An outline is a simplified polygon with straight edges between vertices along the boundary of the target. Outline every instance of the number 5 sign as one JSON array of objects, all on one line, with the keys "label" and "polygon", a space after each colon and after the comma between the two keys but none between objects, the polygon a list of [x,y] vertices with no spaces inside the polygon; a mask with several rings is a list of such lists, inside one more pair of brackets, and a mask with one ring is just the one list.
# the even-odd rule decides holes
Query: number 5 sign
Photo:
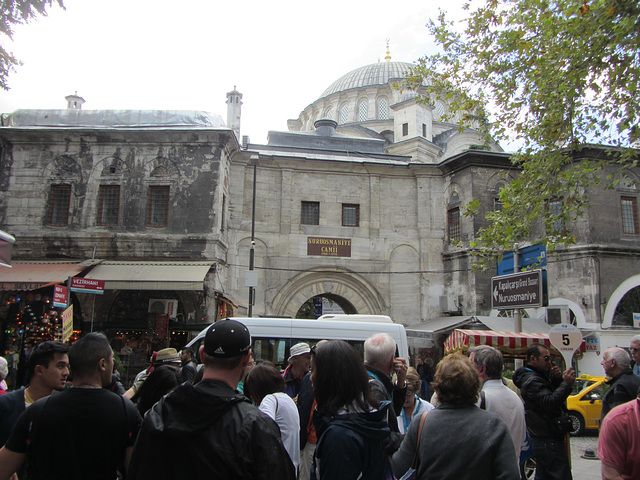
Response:
[{"label": "number 5 sign", "polygon": [[562,355],[565,361],[566,368],[571,367],[571,362],[574,352],[579,349],[583,339],[580,330],[575,326],[568,324],[558,324],[552,328],[549,334],[549,338],[551,343]]}]

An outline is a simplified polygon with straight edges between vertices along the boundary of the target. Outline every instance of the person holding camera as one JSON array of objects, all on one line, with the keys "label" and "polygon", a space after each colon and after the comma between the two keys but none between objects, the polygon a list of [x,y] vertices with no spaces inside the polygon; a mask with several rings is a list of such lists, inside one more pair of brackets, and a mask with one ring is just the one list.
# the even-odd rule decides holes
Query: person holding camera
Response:
[{"label": "person holding camera", "polygon": [[576,377],[575,372],[571,367],[562,373],[552,361],[550,349],[540,344],[531,344],[526,353],[526,365],[515,371],[513,381],[520,390],[524,402],[526,424],[536,459],[536,478],[563,480],[572,480],[572,475],[566,446],[567,435],[572,427],[566,409],[566,401]]}]

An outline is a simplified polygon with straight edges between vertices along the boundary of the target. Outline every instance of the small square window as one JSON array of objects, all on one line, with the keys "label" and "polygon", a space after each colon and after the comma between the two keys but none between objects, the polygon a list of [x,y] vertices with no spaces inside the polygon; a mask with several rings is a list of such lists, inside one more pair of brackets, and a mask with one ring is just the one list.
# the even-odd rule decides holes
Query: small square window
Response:
[{"label": "small square window", "polygon": [[637,199],[633,197],[622,196],[621,200],[622,230],[623,234],[635,235],[639,234],[638,221]]},{"label": "small square window", "polygon": [[461,239],[460,211],[460,207],[455,207],[448,210],[448,221],[447,223],[448,227],[448,231],[449,241],[456,241]]},{"label": "small square window", "polygon": [[303,201],[301,207],[301,224],[310,225],[319,225],[319,210],[320,206],[319,202],[315,202]]},{"label": "small square window", "polygon": [[120,189],[120,185],[100,185],[99,190],[97,224],[101,226],[110,225],[117,225],[119,217],[119,209]]},{"label": "small square window", "polygon": [[68,225],[69,210],[70,206],[71,186],[67,184],[60,185],[53,185],[51,186],[48,210],[48,224],[54,226],[64,226]]},{"label": "small square window", "polygon": [[408,134],[408,123],[404,123],[403,125],[402,123],[402,134],[403,136],[407,136]]},{"label": "small square window", "polygon": [[170,186],[151,186],[149,189],[148,208],[147,215],[147,225],[153,227],[166,227],[168,223],[168,215]]},{"label": "small square window", "polygon": [[359,204],[342,204],[342,226],[359,227]]}]

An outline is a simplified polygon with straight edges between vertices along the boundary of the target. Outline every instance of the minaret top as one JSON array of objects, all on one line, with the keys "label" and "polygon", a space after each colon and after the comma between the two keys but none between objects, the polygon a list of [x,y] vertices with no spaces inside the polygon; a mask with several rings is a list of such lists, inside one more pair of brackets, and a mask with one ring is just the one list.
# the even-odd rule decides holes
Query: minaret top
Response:
[{"label": "minaret top", "polygon": [[387,47],[385,59],[388,62],[390,62],[391,58],[389,48],[389,40],[387,37],[386,41]]},{"label": "minaret top", "polygon": [[85,101],[82,97],[78,96],[77,91],[72,95],[69,95],[65,97],[68,103],[67,108],[70,109],[81,109],[83,104],[85,103]]}]

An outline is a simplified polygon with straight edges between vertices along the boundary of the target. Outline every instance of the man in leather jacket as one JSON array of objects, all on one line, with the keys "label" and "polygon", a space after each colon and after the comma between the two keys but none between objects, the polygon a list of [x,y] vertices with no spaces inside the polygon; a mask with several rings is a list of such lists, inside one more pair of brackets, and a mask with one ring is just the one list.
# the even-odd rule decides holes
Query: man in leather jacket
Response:
[{"label": "man in leather jacket", "polygon": [[196,384],[184,383],[171,392],[148,411],[134,448],[127,479],[172,480],[180,478],[270,479],[295,480],[295,473],[293,465],[282,443],[278,426],[271,418],[261,412],[243,395],[235,391],[241,374],[250,359],[251,338],[248,329],[242,323],[229,319],[215,322],[207,332],[199,353],[204,365],[203,380]]},{"label": "man in leather jacket", "polygon": [[542,344],[533,344],[526,352],[527,365],[516,370],[513,379],[516,386],[520,388],[525,407],[525,416],[527,428],[534,451],[536,460],[536,478],[543,479],[572,480],[572,476],[565,444],[567,432],[561,431],[557,426],[555,420],[566,414],[566,399],[571,393],[571,386],[575,380],[575,371],[570,367],[562,374],[556,364],[552,363],[550,350]]},{"label": "man in leather jacket", "polygon": [[638,392],[640,388],[640,378],[631,371],[629,354],[621,348],[617,347],[607,349],[604,353],[601,364],[609,379],[606,383],[610,386],[602,399],[601,424],[608,412],[618,405],[628,402],[637,398]]}]

